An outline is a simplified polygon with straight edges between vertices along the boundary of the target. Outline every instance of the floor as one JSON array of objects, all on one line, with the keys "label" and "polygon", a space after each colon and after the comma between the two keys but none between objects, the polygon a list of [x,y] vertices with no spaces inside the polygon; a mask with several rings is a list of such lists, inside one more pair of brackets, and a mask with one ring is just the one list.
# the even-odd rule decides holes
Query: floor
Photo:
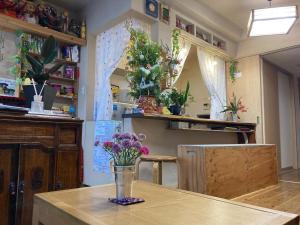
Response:
[{"label": "floor", "polygon": [[300,215],[300,170],[288,170],[280,172],[280,181],[278,185],[272,186],[249,194],[233,199],[235,201],[241,202],[258,206],[297,214]]}]

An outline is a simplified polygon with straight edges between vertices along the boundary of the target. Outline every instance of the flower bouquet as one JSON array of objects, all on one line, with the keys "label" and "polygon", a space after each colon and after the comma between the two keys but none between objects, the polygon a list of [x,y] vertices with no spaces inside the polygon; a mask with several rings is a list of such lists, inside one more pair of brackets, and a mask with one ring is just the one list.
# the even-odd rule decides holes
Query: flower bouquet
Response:
[{"label": "flower bouquet", "polygon": [[138,157],[142,155],[149,155],[149,150],[147,146],[143,146],[142,143],[147,137],[143,134],[138,134],[140,135],[126,133],[122,134],[117,133],[113,135],[113,141],[104,142],[103,147],[106,152],[110,155],[112,160],[113,160],[116,186],[116,199],[121,201],[125,199],[131,198],[132,194],[132,185],[134,177],[135,168],[135,164]]}]

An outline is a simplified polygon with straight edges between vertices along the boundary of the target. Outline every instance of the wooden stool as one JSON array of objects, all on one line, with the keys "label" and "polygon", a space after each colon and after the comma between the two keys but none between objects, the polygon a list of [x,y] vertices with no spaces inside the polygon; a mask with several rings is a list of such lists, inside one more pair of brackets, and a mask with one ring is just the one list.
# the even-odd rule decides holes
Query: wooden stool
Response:
[{"label": "wooden stool", "polygon": [[171,156],[153,155],[143,155],[145,156],[141,156],[136,166],[136,179],[139,179],[139,166],[141,162],[152,162],[153,164],[152,171],[153,183],[162,185],[162,163],[165,162],[172,163],[176,163],[177,165],[177,171],[178,173],[178,168],[177,157]]}]

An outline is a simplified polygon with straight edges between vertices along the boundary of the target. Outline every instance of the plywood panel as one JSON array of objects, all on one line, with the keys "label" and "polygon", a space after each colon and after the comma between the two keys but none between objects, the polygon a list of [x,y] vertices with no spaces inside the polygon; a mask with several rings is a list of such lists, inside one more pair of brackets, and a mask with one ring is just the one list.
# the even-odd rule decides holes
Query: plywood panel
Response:
[{"label": "plywood panel", "polygon": [[183,189],[225,198],[231,198],[255,191],[278,183],[277,172],[276,147],[273,145],[235,145],[213,146],[205,145],[203,146],[180,146],[178,150],[178,156],[180,164],[180,183],[179,187]]}]

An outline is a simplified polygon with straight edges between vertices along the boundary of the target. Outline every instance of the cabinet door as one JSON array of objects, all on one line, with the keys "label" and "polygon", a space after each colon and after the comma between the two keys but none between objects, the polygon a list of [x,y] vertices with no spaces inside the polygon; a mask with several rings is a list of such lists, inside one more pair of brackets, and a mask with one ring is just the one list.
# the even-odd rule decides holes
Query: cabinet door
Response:
[{"label": "cabinet door", "polygon": [[19,205],[18,212],[18,218],[17,225],[28,225],[32,223],[33,201],[33,196],[38,193],[47,192],[53,190],[53,184],[54,176],[53,172],[54,164],[54,152],[50,150],[44,148],[40,145],[21,145],[19,155],[20,153],[19,183],[18,181],[18,197],[19,195],[18,204]]},{"label": "cabinet door", "polygon": [[15,213],[16,192],[17,174],[17,145],[0,145],[0,225],[14,225]]},{"label": "cabinet door", "polygon": [[76,151],[69,150],[65,151],[59,151],[57,154],[57,160],[56,177],[55,181],[56,185],[56,190],[70,189],[79,187],[79,151]]}]

